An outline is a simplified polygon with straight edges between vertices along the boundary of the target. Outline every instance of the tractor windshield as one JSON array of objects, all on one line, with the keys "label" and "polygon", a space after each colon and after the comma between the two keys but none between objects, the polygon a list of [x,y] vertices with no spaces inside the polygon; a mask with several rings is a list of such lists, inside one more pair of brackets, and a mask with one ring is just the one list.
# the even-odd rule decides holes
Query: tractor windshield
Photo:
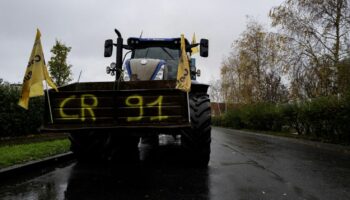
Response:
[{"label": "tractor windshield", "polygon": [[179,58],[179,50],[177,49],[172,49],[165,47],[150,47],[146,48],[140,49],[135,49],[134,58],[148,58],[166,60],[164,61],[171,60],[178,60]]},{"label": "tractor windshield", "polygon": [[175,79],[177,74],[178,60],[179,62],[180,53],[179,49],[175,49],[164,47],[146,47],[148,48],[136,49],[134,51],[133,58],[143,58],[160,59],[165,61],[168,69],[168,78],[171,79]]}]

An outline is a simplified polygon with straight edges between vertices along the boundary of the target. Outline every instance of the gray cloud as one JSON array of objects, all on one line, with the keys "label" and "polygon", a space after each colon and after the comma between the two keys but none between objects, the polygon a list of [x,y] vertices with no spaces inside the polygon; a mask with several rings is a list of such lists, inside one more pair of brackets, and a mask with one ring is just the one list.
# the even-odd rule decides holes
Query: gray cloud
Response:
[{"label": "gray cloud", "polygon": [[238,38],[239,34],[244,30],[246,20],[245,16],[250,15],[258,18],[263,23],[268,24],[268,12],[271,7],[279,5],[283,0],[222,0],[212,1],[194,0],[190,1],[182,0],[99,0],[74,1],[70,0],[53,1],[37,0],[26,1],[14,0],[1,0],[0,5],[0,67],[1,71],[0,77],[11,82],[21,82],[34,40],[36,28],[40,28],[42,35],[42,40],[46,61],[51,57],[50,50],[56,38],[73,48],[68,58],[68,62],[73,65],[73,71],[76,79],[80,71],[84,71],[80,81],[106,81],[114,79],[105,73],[105,68],[112,60],[103,57],[103,44],[105,39],[115,38],[113,28],[118,28],[122,33],[125,39],[131,36],[138,36],[143,31],[143,37],[178,37],[182,32],[190,39],[195,31],[198,41],[201,37],[210,39],[210,58],[201,58],[197,56],[197,65],[202,71],[201,81],[208,82],[213,78],[219,78],[221,60],[230,50],[233,40]]}]

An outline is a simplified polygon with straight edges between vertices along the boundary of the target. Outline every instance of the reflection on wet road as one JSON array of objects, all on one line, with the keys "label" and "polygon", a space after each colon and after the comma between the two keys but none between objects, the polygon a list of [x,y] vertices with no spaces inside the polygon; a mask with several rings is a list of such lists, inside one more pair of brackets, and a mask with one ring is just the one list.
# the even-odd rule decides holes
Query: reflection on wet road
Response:
[{"label": "reflection on wet road", "polygon": [[34,174],[0,183],[0,199],[168,199],[216,199],[220,200],[227,199],[350,199],[350,156],[346,154],[335,153],[287,140],[272,137],[258,136],[220,128],[214,128],[212,132],[212,154],[208,169],[198,169],[186,167],[181,160],[181,153],[176,145],[161,146],[157,154],[153,155],[152,164],[132,166],[108,165],[97,165],[77,163],[70,163],[50,171]]}]

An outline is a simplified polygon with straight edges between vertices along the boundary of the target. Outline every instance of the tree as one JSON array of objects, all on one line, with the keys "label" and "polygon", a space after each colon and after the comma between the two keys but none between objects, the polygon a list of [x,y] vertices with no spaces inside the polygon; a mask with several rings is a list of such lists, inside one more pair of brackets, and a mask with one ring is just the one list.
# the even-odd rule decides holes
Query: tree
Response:
[{"label": "tree", "polygon": [[290,73],[291,77],[293,95],[299,97],[306,98],[336,94],[338,91],[337,79],[339,71],[337,67],[339,62],[345,58],[349,53],[350,15],[349,0],[287,0],[279,6],[272,8],[269,15],[272,20],[272,26],[280,28],[283,33],[287,35],[291,42],[293,49],[290,53],[289,58],[292,61]]},{"label": "tree", "polygon": [[255,21],[252,20],[248,22],[246,30],[241,34],[240,38],[235,41],[232,46],[233,49],[229,57],[223,61],[221,71],[223,93],[225,97],[225,102],[234,103],[276,102],[278,102],[287,98],[280,95],[287,95],[286,88],[281,81],[281,77],[285,68],[284,54],[286,45],[284,36],[279,34],[268,32],[264,29],[264,27]]},{"label": "tree", "polygon": [[59,86],[65,85],[69,83],[72,79],[72,73],[71,69],[72,65],[67,64],[67,57],[72,47],[68,47],[64,44],[57,40],[55,44],[51,50],[51,52],[53,55],[48,63],[51,76],[54,82]]},{"label": "tree", "polygon": [[231,52],[229,57],[225,58],[222,63],[221,72],[221,88],[225,104],[226,103],[235,103],[242,102],[242,97],[240,93],[241,89],[241,74],[239,68],[239,60],[236,55],[235,52]]},{"label": "tree", "polygon": [[219,80],[211,80],[209,83],[210,86],[209,89],[210,98],[212,102],[221,102],[223,101],[221,85],[221,81]]},{"label": "tree", "polygon": [[220,80],[211,80],[209,84],[210,85],[209,89],[209,93],[210,97],[212,103],[216,103],[218,111],[219,111],[219,115],[221,115],[220,102],[221,104],[223,99],[221,85],[222,85]]},{"label": "tree", "polygon": [[339,69],[338,78],[338,82],[339,90],[340,94],[346,94],[346,93],[350,94],[350,58],[348,58],[343,60],[338,63],[337,68]]}]

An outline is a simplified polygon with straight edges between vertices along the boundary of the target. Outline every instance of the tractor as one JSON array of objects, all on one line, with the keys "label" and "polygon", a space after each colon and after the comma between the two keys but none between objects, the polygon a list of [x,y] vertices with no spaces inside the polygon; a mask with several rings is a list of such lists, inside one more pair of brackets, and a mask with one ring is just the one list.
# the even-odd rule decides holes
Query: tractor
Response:
[{"label": "tractor", "polygon": [[[71,143],[71,149],[79,161],[98,160],[124,162],[139,162],[139,141],[155,146],[159,145],[159,135],[169,135],[180,139],[180,148],[184,153],[184,163],[199,166],[207,166],[210,159],[211,127],[211,113],[209,95],[207,94],[209,85],[200,83],[195,79],[201,73],[196,68],[195,58],[190,58],[193,48],[199,46],[201,57],[208,57],[208,39],[201,39],[199,43],[191,44],[185,38],[185,48],[189,66],[189,74],[191,78],[191,87],[189,92],[185,92],[176,88],[179,60],[182,53],[181,48],[181,38],[150,38],[130,37],[124,45],[121,33],[115,29],[117,37],[116,42],[111,39],[106,40],[104,46],[104,57],[112,57],[113,49],[116,48],[116,61],[111,63],[106,69],[107,74],[115,76],[115,80],[108,82],[89,82],[73,83],[59,88],[59,92],[48,90],[45,106],[45,118],[44,131],[68,132]],[[126,59],[128,54],[130,58]]]}]

